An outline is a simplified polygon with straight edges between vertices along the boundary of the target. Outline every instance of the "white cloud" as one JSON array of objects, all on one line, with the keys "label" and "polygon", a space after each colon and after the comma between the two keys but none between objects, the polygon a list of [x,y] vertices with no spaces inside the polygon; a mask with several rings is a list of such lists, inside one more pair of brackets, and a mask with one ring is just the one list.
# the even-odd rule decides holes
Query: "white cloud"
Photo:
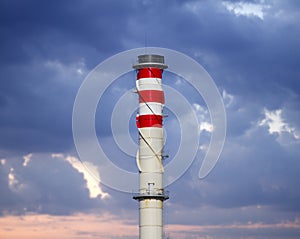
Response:
[{"label": "white cloud", "polygon": [[183,79],[181,77],[177,76],[175,76],[174,79],[174,83],[176,86],[180,86],[183,85]]},{"label": "white cloud", "polygon": [[199,120],[199,121],[203,121],[207,120],[208,121],[210,119],[209,114],[209,112],[207,108],[203,107],[199,104],[197,103],[193,103],[192,105]]},{"label": "white cloud", "polygon": [[234,100],[234,96],[230,94],[225,90],[222,91],[222,96],[224,104],[227,109],[229,107],[233,104]]},{"label": "white cloud", "polygon": [[15,177],[14,170],[15,169],[11,168],[9,173],[8,176],[8,184],[10,189],[13,190],[16,185],[18,184],[18,181]]},{"label": "white cloud", "polygon": [[200,6],[199,2],[189,2],[185,4],[184,3],[184,8],[189,11],[195,14],[197,14],[200,9],[201,9],[201,4]]},{"label": "white cloud", "polygon": [[257,17],[261,19],[262,20],[264,20],[265,10],[269,8],[270,8],[270,6],[263,3],[263,1],[260,1],[260,3],[256,3],[240,2],[235,2],[223,1],[222,3],[226,8],[229,11],[233,13],[237,16],[255,17]]},{"label": "white cloud", "polygon": [[24,156],[23,155],[24,163],[23,161],[23,166],[26,167],[30,161],[32,156],[32,154],[28,154]]},{"label": "white cloud", "polygon": [[86,66],[85,61],[86,60],[82,59],[81,60],[67,65],[57,60],[47,61],[44,64],[45,67],[52,70],[52,71],[57,73],[63,80],[67,80],[69,79],[73,81],[76,79],[81,79],[83,75],[86,75],[88,71],[87,67]]},{"label": "white cloud", "polygon": [[200,130],[201,131],[206,130],[204,131],[211,132],[213,131],[213,125],[208,122],[201,122],[199,126]]},{"label": "white cloud", "polygon": [[[24,193],[28,188],[28,186],[20,176],[18,172],[18,170],[16,170],[12,167],[11,167],[7,176],[8,180],[8,185],[9,189],[21,198],[26,199],[28,198],[25,192],[25,195]],[[31,194],[30,196],[32,196]]]},{"label": "white cloud", "polygon": [[199,146],[199,149],[204,152],[207,152],[208,148],[208,144],[203,144]]},{"label": "white cloud", "polygon": [[[256,17],[262,20],[264,20],[265,15],[267,8],[268,10],[271,6],[264,3],[264,0],[262,0],[257,3],[248,2],[240,1],[236,2],[226,1],[222,1],[222,5],[230,12],[237,16]],[[188,11],[194,14],[199,15],[199,12],[203,11],[205,9],[206,5],[201,1],[194,1],[184,4],[184,8]]]},{"label": "white cloud", "polygon": [[14,192],[19,194],[23,192],[21,191],[25,188],[25,184],[21,183],[17,178],[17,174],[16,176],[14,168],[10,168],[10,170],[8,174],[8,185],[10,190]]},{"label": "white cloud", "polygon": [[209,111],[207,109],[196,103],[194,103],[193,106],[194,109],[196,114],[199,121],[199,131],[201,132],[203,131],[212,132],[214,127],[213,126],[210,122],[210,118]]},{"label": "white cloud", "polygon": [[71,156],[64,157],[64,155],[62,154],[52,154],[51,156],[54,158],[62,158],[64,159],[71,164],[73,168],[74,168],[79,172],[83,174],[84,178],[86,181],[86,186],[89,190],[90,198],[96,198],[99,196],[103,199],[110,197],[110,195],[102,190],[99,184],[100,183],[98,180],[100,177],[99,172],[96,166],[95,166],[90,163],[89,163],[85,165],[89,168],[88,169],[80,162],[78,158]]},{"label": "white cloud", "polygon": [[50,157],[55,158],[64,158],[64,155],[60,153],[54,153],[50,155],[52,156]]},{"label": "white cloud", "polygon": [[273,111],[265,109],[264,110],[264,119],[263,119],[259,122],[259,126],[267,126],[268,128],[268,132],[271,134],[276,134],[280,135],[284,132],[286,132],[290,134],[296,139],[300,139],[300,135],[297,133],[296,129],[292,127],[286,122],[284,120],[282,117],[282,109],[278,109]]}]

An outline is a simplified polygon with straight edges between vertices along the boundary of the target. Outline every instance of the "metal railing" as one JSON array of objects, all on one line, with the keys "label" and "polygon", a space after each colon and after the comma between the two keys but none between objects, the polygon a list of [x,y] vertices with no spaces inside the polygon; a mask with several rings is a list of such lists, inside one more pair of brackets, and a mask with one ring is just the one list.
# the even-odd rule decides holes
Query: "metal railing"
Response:
[{"label": "metal railing", "polygon": [[146,189],[141,189],[137,192],[133,192],[133,198],[135,199],[152,198],[159,198],[165,200],[169,198],[169,191],[165,191],[164,189],[153,188],[155,189],[151,190],[144,188]]}]

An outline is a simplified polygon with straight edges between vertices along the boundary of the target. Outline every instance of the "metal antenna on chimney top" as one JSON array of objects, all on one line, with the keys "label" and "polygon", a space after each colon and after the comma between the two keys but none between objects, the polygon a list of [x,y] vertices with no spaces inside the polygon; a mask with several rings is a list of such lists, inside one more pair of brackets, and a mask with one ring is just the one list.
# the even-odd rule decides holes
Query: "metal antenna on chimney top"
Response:
[{"label": "metal antenna on chimney top", "polygon": [[145,54],[147,54],[147,32],[145,32],[144,45],[145,43]]}]

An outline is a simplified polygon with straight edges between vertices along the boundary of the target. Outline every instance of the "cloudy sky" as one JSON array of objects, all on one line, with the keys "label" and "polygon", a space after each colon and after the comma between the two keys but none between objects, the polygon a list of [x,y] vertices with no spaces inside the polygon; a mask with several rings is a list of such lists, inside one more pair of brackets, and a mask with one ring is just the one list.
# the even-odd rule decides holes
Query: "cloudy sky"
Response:
[{"label": "cloudy sky", "polygon": [[[128,193],[120,192],[97,182],[82,166],[74,144],[72,133],[72,111],[77,92],[89,72],[108,57],[133,48],[160,47],[172,49],[186,54],[204,67],[214,80],[226,107],[227,123],[226,142],[218,163],[212,172],[202,180],[198,180],[198,171],[210,138],[212,127],[207,108],[203,100],[185,80],[166,72],[165,84],[181,92],[188,100],[199,120],[200,141],[197,156],[189,170],[178,180],[168,187],[170,198],[165,204],[165,233],[167,237],[177,239],[196,238],[238,239],[300,238],[300,120],[300,86],[299,82],[300,68],[300,3],[296,0],[265,0],[231,1],[196,0],[176,1],[140,0],[116,1],[76,0],[70,1],[0,0],[0,70],[1,74],[0,107],[0,238],[10,239],[23,238],[38,239],[57,238],[75,239],[86,238],[133,239],[138,237],[138,205]],[[100,101],[96,116],[96,125],[99,141],[112,162],[127,170],[136,171],[135,159],[118,148],[112,133],[110,116],[118,99],[136,85],[133,71],[113,83]],[[165,121],[168,137],[165,149],[170,156],[166,163],[170,162],[180,143],[180,133],[178,121],[169,108],[169,116]],[[137,131],[134,126],[134,112],[127,126],[133,141],[137,138]]]}]

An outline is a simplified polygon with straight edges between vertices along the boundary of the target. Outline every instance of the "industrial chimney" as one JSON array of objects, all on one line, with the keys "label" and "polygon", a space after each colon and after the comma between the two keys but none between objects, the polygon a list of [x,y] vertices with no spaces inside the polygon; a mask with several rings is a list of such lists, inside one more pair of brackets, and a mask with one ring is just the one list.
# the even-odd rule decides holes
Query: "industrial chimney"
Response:
[{"label": "industrial chimney", "polygon": [[163,158],[164,132],[162,127],[163,121],[164,93],[162,87],[162,72],[168,67],[164,63],[164,56],[158,55],[147,55],[138,55],[138,63],[132,67],[137,71],[136,87],[139,98],[139,111],[136,117],[136,122],[139,133],[139,150],[137,154],[137,164],[139,171],[139,192],[132,197],[139,202],[139,239],[163,239],[163,202],[169,198],[168,194],[164,191],[163,182],[163,175],[164,171],[162,162]]}]

